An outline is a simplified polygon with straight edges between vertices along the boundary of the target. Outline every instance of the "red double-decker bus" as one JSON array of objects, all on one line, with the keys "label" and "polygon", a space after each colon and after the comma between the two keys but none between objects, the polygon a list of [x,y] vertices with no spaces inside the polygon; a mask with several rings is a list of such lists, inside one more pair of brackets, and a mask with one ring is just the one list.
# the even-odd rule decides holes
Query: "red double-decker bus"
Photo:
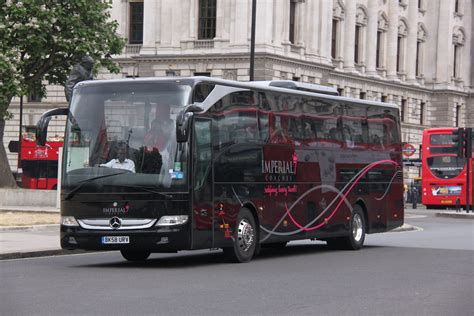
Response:
[{"label": "red double-decker bus", "polygon": [[[422,204],[431,209],[438,208],[454,207],[466,204],[466,192],[467,188],[466,173],[466,159],[457,157],[456,151],[453,147],[452,134],[454,128],[432,128],[424,130],[422,142]],[[469,180],[470,181],[469,190],[470,196],[472,196],[473,177],[471,168]],[[472,158],[468,160],[472,166]],[[472,198],[470,202],[472,206]]]},{"label": "red double-decker bus", "polygon": [[63,147],[63,141],[59,138],[48,139],[45,146],[38,146],[33,133],[24,133],[22,138],[21,149],[21,164],[23,172],[21,178],[23,188],[34,189],[56,189],[57,185],[58,165],[58,159],[59,147]]}]

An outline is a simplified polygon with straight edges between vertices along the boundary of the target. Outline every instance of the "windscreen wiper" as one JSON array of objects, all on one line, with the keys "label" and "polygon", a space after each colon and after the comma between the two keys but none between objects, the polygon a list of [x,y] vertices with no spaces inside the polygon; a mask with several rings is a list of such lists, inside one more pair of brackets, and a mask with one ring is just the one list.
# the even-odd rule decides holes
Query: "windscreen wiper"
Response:
[{"label": "windscreen wiper", "polygon": [[100,179],[115,176],[127,173],[131,173],[127,171],[126,172],[122,172],[118,173],[103,175],[87,179],[86,179],[82,181],[66,195],[65,200],[68,200],[72,198],[75,194],[84,184],[89,183],[98,179]]}]

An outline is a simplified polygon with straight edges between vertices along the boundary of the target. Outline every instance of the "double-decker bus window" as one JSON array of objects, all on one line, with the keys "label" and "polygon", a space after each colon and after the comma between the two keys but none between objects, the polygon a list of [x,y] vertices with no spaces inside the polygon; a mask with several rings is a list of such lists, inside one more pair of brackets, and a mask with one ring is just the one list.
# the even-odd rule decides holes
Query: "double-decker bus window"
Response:
[{"label": "double-decker bus window", "polygon": [[457,176],[461,173],[464,168],[465,162],[465,158],[459,158],[455,156],[435,156],[427,158],[427,164],[433,175],[439,178],[444,179],[448,179],[453,178]]},{"label": "double-decker bus window", "polygon": [[454,137],[450,134],[434,134],[436,135],[431,135],[429,139],[430,139],[430,144],[433,145],[452,145],[453,143],[452,137]]}]

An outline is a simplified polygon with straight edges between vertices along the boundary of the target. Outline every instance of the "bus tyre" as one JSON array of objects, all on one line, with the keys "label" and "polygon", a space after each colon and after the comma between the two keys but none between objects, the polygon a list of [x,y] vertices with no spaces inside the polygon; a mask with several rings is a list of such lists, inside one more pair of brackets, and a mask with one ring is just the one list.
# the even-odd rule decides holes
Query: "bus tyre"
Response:
[{"label": "bus tyre", "polygon": [[144,261],[150,256],[151,252],[147,251],[141,251],[125,250],[121,250],[120,252],[125,259],[129,261]]},{"label": "bus tyre", "polygon": [[236,225],[233,234],[233,247],[228,247],[223,249],[225,255],[231,262],[244,263],[250,261],[256,252],[258,246],[257,235],[257,229],[253,215],[248,209],[244,208],[240,210],[240,211],[237,217]]},{"label": "bus tyre", "polygon": [[366,231],[366,224],[364,215],[361,206],[357,205],[353,208],[353,210],[350,221],[349,236],[344,237],[332,238],[326,240],[328,247],[334,249],[353,250],[357,250],[361,249],[364,243]]}]

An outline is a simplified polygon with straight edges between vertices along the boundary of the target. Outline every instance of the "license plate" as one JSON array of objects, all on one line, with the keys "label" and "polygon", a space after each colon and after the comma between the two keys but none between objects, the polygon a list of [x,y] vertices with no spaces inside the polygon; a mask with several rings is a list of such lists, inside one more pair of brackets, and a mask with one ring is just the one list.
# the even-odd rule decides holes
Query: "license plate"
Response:
[{"label": "license plate", "polygon": [[453,204],[453,201],[451,200],[441,200],[441,204]]},{"label": "license plate", "polygon": [[102,236],[101,239],[102,244],[129,244],[130,241],[129,236]]}]

